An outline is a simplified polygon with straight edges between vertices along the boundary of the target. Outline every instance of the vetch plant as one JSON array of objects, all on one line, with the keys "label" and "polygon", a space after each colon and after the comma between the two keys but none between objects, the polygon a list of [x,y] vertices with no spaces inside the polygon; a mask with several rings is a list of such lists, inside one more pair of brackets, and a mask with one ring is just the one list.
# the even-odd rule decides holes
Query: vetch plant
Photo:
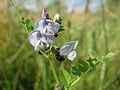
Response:
[{"label": "vetch plant", "polygon": [[48,14],[46,14],[46,12],[43,8],[42,17],[43,18],[38,19],[36,22],[34,30],[30,32],[29,36],[29,40],[32,45],[34,46],[36,51],[37,51],[41,48],[47,48],[53,43],[54,39],[54,35],[57,34],[58,31],[60,27],[59,23],[55,22],[54,22],[50,19],[46,19],[48,18]]},{"label": "vetch plant", "polygon": [[[103,60],[109,58],[115,54],[111,52],[105,55],[106,56],[98,57],[95,56],[91,53],[90,52],[85,60],[78,58],[78,52],[77,54],[76,49],[77,47],[79,42],[75,40],[76,41],[71,41],[67,42],[61,46],[57,46],[53,45],[55,37],[56,39],[59,34],[61,33],[58,33],[64,30],[64,28],[62,24],[62,20],[59,15],[60,14],[56,14],[54,18],[53,19],[49,17],[49,15],[44,8],[42,12],[41,18],[40,18],[36,21],[34,26],[32,25],[30,20],[28,19],[23,18],[20,14],[18,9],[15,7],[14,3],[10,0],[11,4],[12,3],[16,10],[18,15],[19,15],[21,21],[23,25],[27,31],[28,35],[28,38],[30,43],[34,48],[34,49],[37,53],[38,51],[40,55],[43,56],[49,61],[54,78],[56,82],[55,82],[56,84],[54,86],[54,90],[71,90],[75,84],[79,82],[84,76],[90,72],[95,70],[97,64],[98,64],[101,62],[103,62]],[[53,62],[57,61],[61,62],[59,63],[65,62],[63,61],[67,59],[68,59],[67,62],[71,62],[75,60],[76,60],[77,63],[73,64],[70,66],[70,70],[65,70],[63,67],[61,68],[58,67],[57,72],[59,72],[60,73],[56,73],[56,71],[55,66]],[[54,60],[53,61],[52,56],[55,56],[56,60]],[[63,34],[62,32],[61,34]]]}]

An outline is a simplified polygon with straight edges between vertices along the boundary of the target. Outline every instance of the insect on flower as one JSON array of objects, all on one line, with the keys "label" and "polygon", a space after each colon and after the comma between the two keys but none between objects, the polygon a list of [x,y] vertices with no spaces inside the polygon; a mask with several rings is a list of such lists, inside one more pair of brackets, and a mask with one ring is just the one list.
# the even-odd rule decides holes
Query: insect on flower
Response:
[{"label": "insect on flower", "polygon": [[66,56],[69,60],[73,61],[76,57],[77,55],[75,50],[78,44],[78,41],[69,41],[71,42],[66,42],[62,47],[57,49],[56,58],[58,61],[64,61],[65,59]]}]

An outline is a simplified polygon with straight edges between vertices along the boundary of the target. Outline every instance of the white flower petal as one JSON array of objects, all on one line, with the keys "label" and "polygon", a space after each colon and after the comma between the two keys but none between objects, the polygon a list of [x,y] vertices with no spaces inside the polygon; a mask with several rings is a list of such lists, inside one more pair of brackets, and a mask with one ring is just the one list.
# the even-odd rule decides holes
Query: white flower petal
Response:
[{"label": "white flower petal", "polygon": [[49,23],[48,26],[54,33],[57,33],[59,31],[60,25],[59,23],[55,22],[54,23],[53,21]]},{"label": "white flower petal", "polygon": [[40,48],[45,48],[49,47],[49,44],[45,38],[46,37],[41,37],[37,42],[35,47],[35,51],[39,51]]},{"label": "white flower petal", "polygon": [[76,51],[71,51],[73,52],[70,52],[67,56],[68,59],[72,61],[76,58],[77,54],[76,55]]},{"label": "white flower petal", "polygon": [[38,30],[43,31],[45,29],[46,25],[46,19],[38,19],[35,24],[35,29]]},{"label": "white flower petal", "polygon": [[44,35],[54,35],[54,33],[47,25],[46,28],[42,31],[46,34]]},{"label": "white flower petal", "polygon": [[49,44],[52,44],[54,39],[53,38],[55,37],[51,36],[53,37],[48,36],[50,37],[44,35],[41,33],[39,32],[41,31],[35,30],[33,31],[29,34],[29,38],[28,36],[30,42],[35,48],[35,50],[39,50],[37,49],[41,48],[45,47],[43,48],[48,47],[49,47]]},{"label": "white flower petal", "polygon": [[49,47],[49,43],[48,43],[46,38],[44,37],[43,36],[40,40],[45,46]]},{"label": "white flower petal", "polygon": [[29,38],[30,43],[35,47],[38,40],[37,34],[40,32],[38,31],[33,30],[29,35],[28,40]]},{"label": "white flower petal", "polygon": [[38,40],[36,44],[34,49],[36,50],[34,51],[39,51],[40,45],[40,40]]},{"label": "white flower petal", "polygon": [[74,49],[76,49],[78,44],[78,41],[74,41]]},{"label": "white flower petal", "polygon": [[63,45],[60,49],[60,54],[61,56],[65,56],[74,50],[75,50],[76,46],[77,48],[78,41],[70,41],[72,42],[68,42]]},{"label": "white flower petal", "polygon": [[62,56],[66,56],[70,51],[69,47],[70,49],[69,45],[63,45],[60,49],[60,55]]},{"label": "white flower petal", "polygon": [[53,20],[47,19],[38,19],[35,24],[35,29],[38,30],[39,30],[45,33],[45,29],[47,26],[48,30],[51,30],[54,34],[58,32],[60,27],[60,24],[56,22],[51,21]]}]

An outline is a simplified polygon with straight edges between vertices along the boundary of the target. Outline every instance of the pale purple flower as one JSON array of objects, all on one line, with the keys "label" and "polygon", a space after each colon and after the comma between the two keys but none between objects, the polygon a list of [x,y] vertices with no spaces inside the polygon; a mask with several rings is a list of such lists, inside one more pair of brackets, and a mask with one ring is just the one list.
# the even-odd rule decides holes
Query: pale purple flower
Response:
[{"label": "pale purple flower", "polygon": [[41,31],[35,30],[34,30],[29,34],[29,38],[28,36],[30,42],[35,49],[35,51],[39,51],[40,48],[48,48],[50,44],[51,45],[53,43],[54,37],[55,36],[47,34],[45,35],[46,34],[39,32]]},{"label": "pale purple flower", "polygon": [[41,32],[46,33],[45,31],[47,30],[47,32],[52,32],[50,33],[55,34],[59,31],[60,25],[60,24],[56,22],[51,21],[53,20],[47,19],[38,19],[35,24],[35,29],[37,30],[41,30]]},{"label": "pale purple flower", "polygon": [[76,57],[77,55],[75,50],[78,44],[78,41],[69,41],[71,42],[67,42],[60,48],[59,53],[60,51],[60,56],[66,57],[70,60],[73,61]]},{"label": "pale purple flower", "polygon": [[46,19],[49,18],[48,14],[44,8],[42,11],[42,18]]},{"label": "pale purple flower", "polygon": [[46,32],[51,34],[55,34],[59,31],[60,25],[59,23],[55,22],[48,18],[48,14],[45,9],[43,9],[42,14],[42,18],[38,19],[35,24],[35,30],[39,30],[44,33],[46,33]]},{"label": "pale purple flower", "polygon": [[43,9],[42,14],[42,18],[38,19],[35,24],[34,30],[31,32],[30,32],[29,36],[29,40],[32,45],[35,49],[37,51],[41,48],[47,48],[53,43],[54,39],[54,35],[58,32],[60,27],[59,23],[55,22],[54,22],[50,19],[48,19],[48,13],[44,10],[46,9]]}]

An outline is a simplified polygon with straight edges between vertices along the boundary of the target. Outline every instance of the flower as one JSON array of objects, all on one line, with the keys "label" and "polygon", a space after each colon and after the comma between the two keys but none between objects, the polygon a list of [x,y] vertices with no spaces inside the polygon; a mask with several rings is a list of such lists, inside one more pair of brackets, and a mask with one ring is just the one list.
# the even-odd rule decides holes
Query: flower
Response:
[{"label": "flower", "polygon": [[41,18],[37,20],[35,24],[35,29],[38,30],[42,30],[40,31],[44,33],[48,32],[52,34],[56,34],[59,30],[60,26],[60,24],[56,22],[51,21],[53,20],[47,19],[41,19]]},{"label": "flower", "polygon": [[42,18],[46,19],[50,17],[49,16],[45,9],[43,9],[42,12]]},{"label": "flower", "polygon": [[42,14],[42,18],[38,19],[35,24],[35,30],[41,30],[41,32],[46,33],[54,34],[54,35],[59,31],[60,25],[59,23],[55,22],[50,19],[49,20],[48,14],[45,9],[43,9]]},{"label": "flower", "polygon": [[48,19],[48,14],[45,9],[43,9],[42,14],[42,18],[38,19],[35,24],[34,30],[30,32],[29,37],[28,37],[30,42],[35,49],[35,51],[39,51],[40,48],[47,48],[54,42],[54,38],[55,34],[59,31],[60,26],[59,23],[55,22],[54,22],[50,19]]},{"label": "flower", "polygon": [[59,14],[55,14],[54,19],[55,22],[57,20],[58,22],[60,18]]},{"label": "flower", "polygon": [[41,33],[39,30],[34,30],[29,34],[29,38],[28,36],[30,42],[35,49],[35,51],[39,51],[39,48],[48,48],[50,44],[52,44],[54,39],[54,35]]},{"label": "flower", "polygon": [[[71,42],[66,42],[58,51],[60,57],[63,56],[61,57],[66,57],[70,60],[73,61],[76,57],[77,55],[75,50],[78,44],[78,41],[69,41]],[[58,57],[57,56],[57,58],[58,58]]]}]

